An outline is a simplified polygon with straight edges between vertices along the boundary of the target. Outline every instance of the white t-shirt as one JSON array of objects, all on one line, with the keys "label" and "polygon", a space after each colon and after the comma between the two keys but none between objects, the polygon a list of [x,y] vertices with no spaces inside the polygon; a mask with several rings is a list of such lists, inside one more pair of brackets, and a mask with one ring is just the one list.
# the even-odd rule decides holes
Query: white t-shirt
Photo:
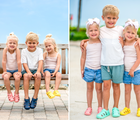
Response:
[{"label": "white t-shirt", "polygon": [[41,60],[43,60],[43,50],[42,49],[37,47],[35,51],[33,52],[29,52],[27,48],[23,49],[21,55],[21,63],[24,64],[22,63],[27,63],[29,69],[34,70],[34,69],[38,69],[38,62]]},{"label": "white t-shirt", "polygon": [[123,65],[124,63],[123,61],[124,55],[121,44],[120,44],[119,40],[119,36],[122,36],[123,32],[123,27],[121,26],[116,26],[113,28],[108,28],[105,26],[103,27],[101,27],[100,30],[100,37],[99,35],[102,44],[101,59],[101,65],[108,66],[112,66]]}]

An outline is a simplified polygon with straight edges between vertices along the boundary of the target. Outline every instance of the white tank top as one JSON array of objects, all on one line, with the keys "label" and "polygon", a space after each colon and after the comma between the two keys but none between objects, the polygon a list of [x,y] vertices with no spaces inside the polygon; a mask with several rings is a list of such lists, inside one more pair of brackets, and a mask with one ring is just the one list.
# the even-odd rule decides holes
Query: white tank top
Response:
[{"label": "white tank top", "polygon": [[56,56],[57,57],[49,57],[47,53],[45,60],[44,61],[44,69],[48,69],[46,68],[51,69],[55,69],[57,64],[57,60],[58,52]]},{"label": "white tank top", "polygon": [[8,49],[6,54],[7,54],[6,70],[18,70],[17,59],[16,52],[15,50],[13,54],[12,52],[12,54],[8,52]]},{"label": "white tank top", "polygon": [[[131,68],[134,64],[137,59],[137,55],[136,50],[134,46],[136,42],[132,45],[130,46],[125,46],[123,47],[124,55],[124,59],[125,71],[129,72]],[[135,71],[140,70],[140,64],[135,70]]]},{"label": "white tank top", "polygon": [[100,64],[101,58],[101,43],[97,43],[89,44],[87,41],[86,54],[86,58],[85,67],[92,69],[96,69],[94,70],[99,69],[101,68],[101,62]]}]

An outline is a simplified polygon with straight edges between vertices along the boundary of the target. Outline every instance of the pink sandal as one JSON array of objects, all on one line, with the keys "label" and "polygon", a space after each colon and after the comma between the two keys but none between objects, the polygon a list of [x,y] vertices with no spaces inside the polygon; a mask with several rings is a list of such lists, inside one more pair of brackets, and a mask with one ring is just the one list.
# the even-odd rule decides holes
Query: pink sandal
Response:
[{"label": "pink sandal", "polygon": [[14,92],[14,100],[15,102],[19,102],[20,99],[19,94],[20,93],[16,94]]},{"label": "pink sandal", "polygon": [[102,110],[103,108],[102,107],[98,107],[97,112],[98,115]]},{"label": "pink sandal", "polygon": [[11,92],[10,94],[7,93],[9,101],[12,102],[14,101],[14,98]]},{"label": "pink sandal", "polygon": [[91,115],[92,111],[92,108],[90,107],[88,107],[85,112],[84,114],[87,115]]}]

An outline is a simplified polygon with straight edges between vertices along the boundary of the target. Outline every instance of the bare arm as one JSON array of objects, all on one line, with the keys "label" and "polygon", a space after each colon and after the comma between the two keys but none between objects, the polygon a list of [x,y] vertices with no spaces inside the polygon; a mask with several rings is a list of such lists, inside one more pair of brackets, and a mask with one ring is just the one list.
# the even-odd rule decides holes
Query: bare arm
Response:
[{"label": "bare arm", "polygon": [[84,49],[82,53],[80,63],[81,61],[81,73],[83,79],[84,76],[84,70],[86,57],[86,49],[87,43],[84,44]]},{"label": "bare arm", "polygon": [[3,52],[3,56],[2,61],[3,72],[7,72],[6,67],[7,57],[6,52],[7,54],[7,48],[8,47],[4,48]]},{"label": "bare arm", "polygon": [[18,72],[21,72],[22,67],[21,66],[21,59],[20,50],[17,48],[16,52],[17,56],[17,60],[18,68]]},{"label": "bare arm", "polygon": [[31,72],[28,67],[27,63],[23,63],[23,66],[25,70],[27,73],[31,73]]},{"label": "bare arm", "polygon": [[90,40],[88,39],[84,39],[86,40],[82,40],[80,43],[80,47],[82,52],[83,52],[85,47],[84,48],[84,44],[88,41]]},{"label": "bare arm", "polygon": [[132,77],[134,77],[134,73],[135,69],[139,66],[140,62],[140,50],[138,45],[135,46],[137,54],[137,59],[133,66],[132,67],[129,72],[129,75]]},{"label": "bare arm", "polygon": [[124,41],[122,37],[120,35],[119,39],[120,43],[122,46],[123,48],[124,46]]},{"label": "bare arm", "polygon": [[43,60],[39,60],[38,66],[37,73],[40,73],[43,67]]}]

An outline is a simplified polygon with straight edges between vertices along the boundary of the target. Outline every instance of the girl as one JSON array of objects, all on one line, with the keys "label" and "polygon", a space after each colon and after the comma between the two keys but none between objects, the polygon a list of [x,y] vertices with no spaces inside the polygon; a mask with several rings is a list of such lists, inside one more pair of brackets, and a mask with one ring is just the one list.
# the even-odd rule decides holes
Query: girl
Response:
[{"label": "girl", "polygon": [[[59,71],[61,60],[61,55],[58,53],[56,44],[54,39],[50,37],[53,35],[50,34],[48,35],[47,35],[45,40],[44,41],[44,46],[45,44],[46,53],[45,51],[43,55],[44,61],[44,68],[45,78],[46,88],[46,92],[47,96],[51,99],[55,97],[56,96],[60,96],[60,93],[56,90],[58,90],[61,80],[61,73]],[[56,76],[55,87],[55,89],[53,93],[50,91],[49,86],[51,77],[53,77]]]},{"label": "girl", "polygon": [[101,49],[101,43],[98,37],[99,37],[99,24],[100,20],[96,18],[92,19],[88,19],[88,21],[86,25],[86,33],[89,38],[89,40],[88,42],[84,44],[84,48],[85,48],[83,52],[82,51],[81,62],[81,71],[82,77],[87,83],[87,101],[88,107],[86,111],[85,110],[85,115],[91,115],[92,111],[92,99],[93,95],[94,81],[96,82],[96,88],[98,103],[98,108],[97,113],[100,113],[102,109],[102,81],[103,83],[101,76],[101,67],[100,63]]},{"label": "girl", "polygon": [[[19,91],[20,79],[22,75],[21,74],[21,65],[20,50],[17,48],[18,44],[18,39],[16,35],[13,34],[15,33],[10,33],[10,34],[7,38],[6,48],[4,48],[3,53],[3,57],[2,61],[3,71],[2,77],[4,78],[4,83],[6,87],[9,101],[12,102],[14,101],[17,102],[20,100],[19,95]],[[10,83],[9,79],[12,75],[15,79],[15,87],[14,98],[10,89]]]},{"label": "girl", "polygon": [[[134,43],[136,43],[137,31],[139,26],[137,21],[133,21],[129,19],[128,20],[125,24],[125,26],[123,32],[124,38],[125,38],[123,50],[124,50],[124,60],[125,70],[124,74],[123,81],[125,85],[125,108],[119,113],[122,115],[126,115],[130,113],[130,106],[131,89],[131,83],[134,84],[134,90],[136,95],[137,105],[138,103],[137,116],[139,116],[140,118],[140,53],[139,46]],[[122,40],[124,39],[120,38],[121,41],[124,41]]]}]

